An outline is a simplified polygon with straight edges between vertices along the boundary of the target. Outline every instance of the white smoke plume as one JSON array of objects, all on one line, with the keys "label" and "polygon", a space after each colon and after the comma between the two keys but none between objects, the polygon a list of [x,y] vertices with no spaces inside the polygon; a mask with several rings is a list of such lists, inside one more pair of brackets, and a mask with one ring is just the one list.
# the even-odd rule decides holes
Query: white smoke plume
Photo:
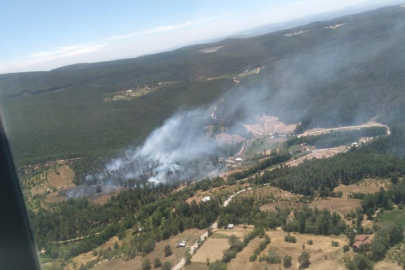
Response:
[{"label": "white smoke plume", "polygon": [[217,169],[215,162],[208,162],[209,156],[218,150],[218,145],[214,139],[207,138],[204,128],[210,121],[209,112],[209,108],[200,108],[189,111],[180,111],[167,120],[161,127],[152,132],[143,145],[133,150],[127,150],[124,157],[116,158],[106,165],[104,172],[94,176],[89,176],[85,179],[90,180],[97,179],[97,182],[105,184],[117,179],[125,181],[132,179],[142,179],[157,183],[161,182],[165,182],[170,179],[179,180],[189,180],[204,176]]}]

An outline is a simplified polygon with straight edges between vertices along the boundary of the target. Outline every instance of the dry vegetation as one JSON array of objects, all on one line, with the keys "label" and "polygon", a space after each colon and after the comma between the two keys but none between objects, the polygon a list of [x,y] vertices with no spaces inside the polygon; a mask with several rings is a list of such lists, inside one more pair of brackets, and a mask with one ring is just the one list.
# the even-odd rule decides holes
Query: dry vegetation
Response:
[{"label": "dry vegetation", "polygon": [[71,168],[67,165],[62,165],[62,166],[55,169],[49,169],[48,172],[48,181],[49,185],[55,188],[59,188],[69,186],[71,185],[75,174]]},{"label": "dry vegetation", "polygon": [[221,260],[223,255],[223,251],[229,248],[228,238],[232,235],[234,235],[242,239],[245,234],[250,232],[253,230],[253,226],[247,226],[245,230],[243,226],[236,226],[232,229],[221,229],[217,231],[209,238],[205,242],[197,251],[193,256],[191,261],[194,263],[206,263],[208,257],[211,263],[217,260]]},{"label": "dry vegetation", "polygon": [[[98,259],[96,258],[98,257],[93,255],[93,251],[90,251],[90,252],[82,254],[74,258],[73,257],[72,263],[68,264],[65,269],[71,270],[75,269],[73,265],[74,261],[79,267],[81,264],[85,264],[90,261],[93,260]],[[109,249],[108,248],[114,249],[114,244],[117,243],[121,246],[123,243],[123,240],[119,240],[117,236],[115,236],[111,238],[105,243],[96,249],[97,251]]]},{"label": "dry vegetation", "polygon": [[[293,265],[289,269],[294,270],[298,269],[298,256],[303,252],[302,245],[305,244],[305,250],[311,255],[311,264],[309,269],[322,270],[329,269],[332,264],[334,270],[341,270],[346,269],[341,259],[343,253],[342,248],[346,243],[346,236],[321,236],[301,234],[292,234],[297,238],[297,243],[289,243],[284,241],[285,232],[280,229],[267,232],[271,239],[271,243],[260,255],[267,255],[269,250],[272,249],[282,258],[286,255],[293,257]],[[268,270],[279,269],[279,265],[272,265],[265,262],[260,262],[257,260],[254,262],[247,262],[243,269],[251,270],[256,269],[264,269],[267,264]],[[331,241],[333,240],[339,242],[339,247],[331,247]],[[308,245],[307,240],[313,240],[313,245]]]},{"label": "dry vegetation", "polygon": [[359,193],[370,194],[375,193],[379,191],[381,187],[385,189],[387,188],[390,183],[390,181],[385,179],[384,180],[374,179],[366,179],[354,184],[346,186],[344,185],[340,185],[333,190],[336,192],[341,191],[343,194],[343,198],[347,198],[347,196],[351,193]]},{"label": "dry vegetation", "polygon": [[335,212],[343,216],[346,214],[350,213],[351,210],[355,210],[360,207],[361,202],[362,201],[357,199],[337,198],[316,198],[314,201],[309,204],[309,206],[314,208],[316,207],[321,210],[325,208],[329,209],[331,212]]}]

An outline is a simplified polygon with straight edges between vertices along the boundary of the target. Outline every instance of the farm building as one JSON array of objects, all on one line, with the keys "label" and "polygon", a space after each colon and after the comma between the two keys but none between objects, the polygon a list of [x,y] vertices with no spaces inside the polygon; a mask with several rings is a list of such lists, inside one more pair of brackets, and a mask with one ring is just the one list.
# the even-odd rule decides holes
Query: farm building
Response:
[{"label": "farm building", "polygon": [[370,238],[369,240],[369,235],[358,235],[356,238],[355,243],[353,245],[353,250],[355,251],[360,249],[362,245],[369,244],[373,243],[372,242]]}]

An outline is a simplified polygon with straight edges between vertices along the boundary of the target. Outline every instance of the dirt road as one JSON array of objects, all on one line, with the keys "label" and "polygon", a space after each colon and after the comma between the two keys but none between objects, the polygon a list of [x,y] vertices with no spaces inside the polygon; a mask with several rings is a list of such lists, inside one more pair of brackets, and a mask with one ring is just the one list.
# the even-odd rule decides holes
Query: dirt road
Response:
[{"label": "dirt road", "polygon": [[[231,200],[236,196],[253,188],[250,187],[239,191],[228,197],[226,201],[225,200],[222,206],[224,207],[227,207]],[[172,269],[174,270],[181,270],[185,265],[185,258],[182,258],[178,264]],[[198,246],[198,243],[195,243],[194,245],[190,247],[190,253],[191,255],[194,254]],[[208,232],[206,232],[200,236],[200,240],[202,241],[206,239],[204,238],[208,238]],[[218,228],[218,223],[216,222],[210,227],[214,230],[217,230]]]},{"label": "dirt road", "polygon": [[310,136],[323,134],[332,132],[333,131],[353,130],[358,130],[362,128],[373,127],[385,127],[387,130],[387,135],[389,135],[392,133],[391,132],[388,126],[373,121],[362,125],[352,126],[340,127],[338,128],[322,129],[315,131],[311,132],[307,132],[300,135],[298,135],[298,138],[306,136]]}]

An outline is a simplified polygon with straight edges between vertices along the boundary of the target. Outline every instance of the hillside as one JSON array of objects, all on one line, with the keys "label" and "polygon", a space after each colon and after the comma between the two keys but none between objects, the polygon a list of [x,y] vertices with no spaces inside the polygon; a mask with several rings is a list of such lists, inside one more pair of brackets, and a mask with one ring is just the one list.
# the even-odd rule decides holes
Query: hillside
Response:
[{"label": "hillside", "polygon": [[[257,114],[275,115],[287,123],[296,123],[306,119],[310,126],[334,126],[365,122],[378,115],[380,121],[390,124],[404,122],[404,93],[405,79],[402,75],[405,70],[403,46],[405,42],[405,7],[396,6],[316,23],[245,39],[229,39],[214,43],[187,47],[169,52],[129,59],[90,64],[80,64],[64,67],[47,72],[35,72],[0,75],[0,95],[14,153],[18,160],[28,162],[65,157],[107,154],[128,146],[141,144],[148,135],[166,119],[182,107],[184,109],[211,104],[224,95],[225,100],[218,108],[218,115],[237,121],[249,121]],[[125,101],[105,102],[105,96],[117,96],[118,92],[131,89],[135,91],[145,87],[155,90]],[[249,99],[240,99],[247,92]],[[237,76],[239,83],[234,82]],[[250,72],[258,68],[257,72]]]}]

